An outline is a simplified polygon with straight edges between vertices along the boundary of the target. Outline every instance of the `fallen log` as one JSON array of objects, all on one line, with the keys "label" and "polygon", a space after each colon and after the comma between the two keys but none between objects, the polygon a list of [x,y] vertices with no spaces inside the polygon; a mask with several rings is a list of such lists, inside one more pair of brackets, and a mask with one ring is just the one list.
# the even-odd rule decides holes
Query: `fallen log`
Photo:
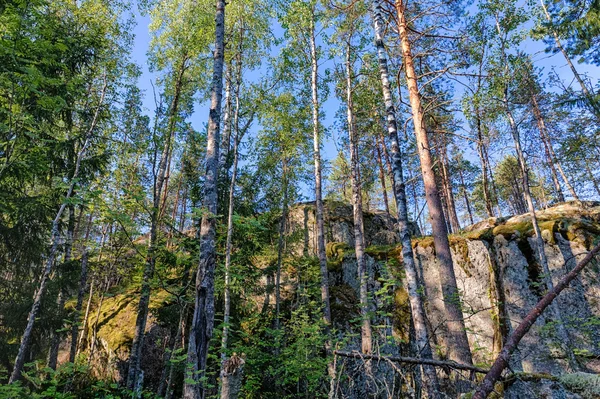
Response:
[{"label": "fallen log", "polygon": [[472,399],[485,399],[493,391],[495,384],[501,377],[503,370],[508,366],[510,357],[517,347],[519,343],[524,336],[531,328],[541,314],[552,302],[577,276],[592,260],[600,251],[600,244],[594,248],[568,273],[539,301],[518,326],[508,337],[506,343],[482,382],[478,387]]}]

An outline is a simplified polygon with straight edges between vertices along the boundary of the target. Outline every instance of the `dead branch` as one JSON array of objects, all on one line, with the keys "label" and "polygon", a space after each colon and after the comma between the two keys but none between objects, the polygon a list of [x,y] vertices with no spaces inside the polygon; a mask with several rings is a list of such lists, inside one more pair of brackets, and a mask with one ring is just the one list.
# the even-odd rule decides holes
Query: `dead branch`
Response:
[{"label": "dead branch", "polygon": [[564,276],[555,287],[548,292],[534,307],[527,315],[519,325],[509,336],[506,343],[489,371],[482,382],[478,387],[472,399],[485,399],[493,391],[495,384],[501,377],[503,370],[508,366],[509,360],[512,354],[516,349],[519,343],[524,336],[530,329],[542,313],[565,288],[574,280],[587,264],[589,264],[600,251],[600,245],[598,245],[587,254],[584,259],[579,262],[576,267]]}]

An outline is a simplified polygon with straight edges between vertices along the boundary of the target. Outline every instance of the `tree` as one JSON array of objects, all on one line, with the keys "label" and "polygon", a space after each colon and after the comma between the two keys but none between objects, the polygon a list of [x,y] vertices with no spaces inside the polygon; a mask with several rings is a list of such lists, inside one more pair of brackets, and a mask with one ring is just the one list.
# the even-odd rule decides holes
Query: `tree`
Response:
[{"label": "tree", "polygon": [[216,0],[216,23],[214,61],[209,119],[207,138],[206,166],[204,189],[203,213],[200,231],[200,260],[196,277],[196,292],[194,309],[188,344],[186,379],[184,386],[184,398],[189,399],[200,399],[205,397],[205,389],[201,380],[206,367],[209,343],[213,332],[214,310],[214,273],[216,261],[215,240],[215,231],[217,208],[217,188],[221,107],[223,83],[224,45],[225,23],[225,0]]}]

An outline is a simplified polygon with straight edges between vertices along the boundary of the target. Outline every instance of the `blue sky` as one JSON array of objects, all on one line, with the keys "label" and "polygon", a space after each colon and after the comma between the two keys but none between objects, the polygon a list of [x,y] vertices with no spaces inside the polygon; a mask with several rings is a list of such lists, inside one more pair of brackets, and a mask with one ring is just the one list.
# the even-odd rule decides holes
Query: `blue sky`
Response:
[{"label": "blue sky", "polygon": [[[144,102],[144,108],[150,116],[154,109],[154,104],[151,81],[155,80],[156,76],[148,70],[146,53],[149,47],[150,39],[148,27],[150,21],[149,17],[140,15],[136,9],[136,16],[135,39],[132,56],[134,61],[142,68],[142,75],[139,82],[141,89],[145,91]],[[562,55],[558,54],[546,54],[545,49],[545,43],[529,39],[522,45],[522,50],[532,55],[535,65],[543,69],[545,74],[554,69],[566,84],[573,83],[573,76]],[[331,160],[337,156],[337,148],[334,141],[338,139],[340,134],[345,132],[337,132],[334,126],[335,114],[340,107],[340,103],[333,94],[322,104],[322,111],[324,115],[323,123],[325,127],[330,129],[331,135],[323,144],[323,157],[327,160]],[[208,104],[196,104],[195,111],[190,120],[195,129],[201,130],[208,118]],[[600,76],[600,68],[587,64],[575,64],[579,72],[587,75],[596,83]],[[455,87],[455,97],[459,97],[462,90],[458,83]],[[312,198],[311,190],[304,188],[305,195],[308,199]],[[260,70],[251,73],[256,76],[260,76]],[[259,128],[255,123],[254,130]],[[333,67],[328,64],[323,67]],[[280,31],[279,26],[274,29]]]}]

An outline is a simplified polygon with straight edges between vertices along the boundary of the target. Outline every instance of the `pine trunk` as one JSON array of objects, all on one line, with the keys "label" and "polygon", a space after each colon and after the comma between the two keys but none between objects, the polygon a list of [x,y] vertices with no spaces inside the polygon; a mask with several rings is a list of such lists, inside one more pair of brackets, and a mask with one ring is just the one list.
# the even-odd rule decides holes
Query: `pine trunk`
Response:
[{"label": "pine trunk", "polygon": [[397,15],[398,28],[411,106],[416,139],[421,166],[422,174],[433,234],[435,251],[438,262],[441,287],[448,321],[447,325],[449,340],[448,353],[451,360],[466,364],[473,364],[465,327],[448,238],[448,230],[444,219],[440,197],[436,184],[429,142],[423,121],[423,112],[408,34],[404,5],[403,1],[397,1],[395,4]]}]

